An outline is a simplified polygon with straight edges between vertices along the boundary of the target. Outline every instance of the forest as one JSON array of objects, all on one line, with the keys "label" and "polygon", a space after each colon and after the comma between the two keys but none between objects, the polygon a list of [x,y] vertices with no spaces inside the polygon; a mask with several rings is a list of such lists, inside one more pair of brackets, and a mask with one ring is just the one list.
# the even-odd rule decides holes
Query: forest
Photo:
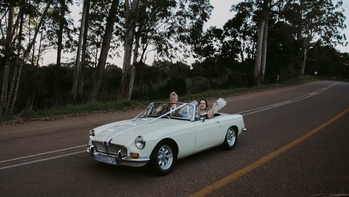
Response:
[{"label": "forest", "polygon": [[[181,95],[195,94],[203,91],[253,87],[281,82],[304,75],[322,76],[346,81],[349,77],[349,54],[336,50],[337,45],[347,46],[346,35],[341,33],[345,27],[343,0],[245,0],[230,7],[230,11],[236,13],[233,18],[221,19],[226,21],[222,29],[214,26],[204,29],[204,25],[209,19],[213,8],[209,0],[37,0],[1,0],[0,5],[0,74],[1,78],[0,116],[20,113],[25,110],[38,110],[66,105],[127,100],[154,100],[167,99],[170,92],[174,91]],[[54,51],[58,55],[54,64],[43,65],[43,56],[50,51]],[[149,52],[153,52],[157,55],[152,65],[147,65],[145,61]],[[74,18],[71,10],[74,5],[80,8],[79,19]],[[107,61],[112,58],[122,58],[122,65],[116,65]],[[63,52],[73,54],[73,58],[66,61],[61,60]],[[189,65],[186,61],[192,56],[196,61]],[[73,20],[79,21],[77,26]]]}]

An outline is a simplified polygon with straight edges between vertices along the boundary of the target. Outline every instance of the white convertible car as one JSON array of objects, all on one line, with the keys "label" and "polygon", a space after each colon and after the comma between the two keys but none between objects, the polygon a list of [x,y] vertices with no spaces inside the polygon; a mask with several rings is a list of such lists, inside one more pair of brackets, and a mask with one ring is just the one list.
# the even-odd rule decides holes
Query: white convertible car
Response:
[{"label": "white convertible car", "polygon": [[187,103],[175,103],[153,102],[143,112],[133,119],[115,122],[100,126],[91,130],[89,134],[89,141],[87,151],[97,161],[115,165],[122,165],[136,167],[140,167],[149,163],[158,175],[166,175],[171,171],[177,160],[214,147],[221,146],[227,149],[233,149],[237,142],[238,137],[242,132],[246,130],[242,115],[238,114],[215,113],[214,117],[210,119],[204,119],[198,115],[198,107],[197,102]]}]

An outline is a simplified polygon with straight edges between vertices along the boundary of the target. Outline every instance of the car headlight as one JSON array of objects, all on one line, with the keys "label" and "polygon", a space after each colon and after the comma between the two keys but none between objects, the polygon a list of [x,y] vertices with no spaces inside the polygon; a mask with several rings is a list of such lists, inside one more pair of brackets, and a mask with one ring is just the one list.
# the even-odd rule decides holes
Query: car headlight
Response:
[{"label": "car headlight", "polygon": [[93,129],[89,131],[89,138],[92,139],[95,135],[95,131]]},{"label": "car headlight", "polygon": [[146,142],[145,140],[142,136],[138,136],[135,140],[135,144],[137,148],[141,150],[145,148]]},{"label": "car headlight", "polygon": [[91,136],[95,136],[95,132],[92,128],[92,130],[90,130],[89,135]]}]

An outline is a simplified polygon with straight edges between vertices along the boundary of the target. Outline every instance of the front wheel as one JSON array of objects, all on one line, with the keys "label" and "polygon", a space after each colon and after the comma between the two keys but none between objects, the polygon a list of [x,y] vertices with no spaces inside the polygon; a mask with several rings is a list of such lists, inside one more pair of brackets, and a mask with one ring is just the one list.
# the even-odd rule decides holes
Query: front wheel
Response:
[{"label": "front wheel", "polygon": [[174,148],[174,144],[169,141],[162,141],[155,147],[151,155],[151,165],[155,172],[160,175],[164,175],[169,174],[173,167],[176,161],[176,154]]},{"label": "front wheel", "polygon": [[236,145],[238,137],[237,132],[234,128],[231,127],[227,130],[225,138],[223,145],[224,148],[229,150],[233,149]]}]

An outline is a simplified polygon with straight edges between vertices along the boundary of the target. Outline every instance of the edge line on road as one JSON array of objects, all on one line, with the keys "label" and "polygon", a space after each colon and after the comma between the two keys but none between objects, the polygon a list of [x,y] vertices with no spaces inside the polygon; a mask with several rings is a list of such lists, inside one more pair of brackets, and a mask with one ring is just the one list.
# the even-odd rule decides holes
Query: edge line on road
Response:
[{"label": "edge line on road", "polygon": [[79,145],[81,146],[76,146],[68,148],[56,150],[42,153],[40,153],[32,155],[20,157],[6,160],[1,161],[0,159],[0,164],[3,163],[19,160],[23,159],[32,158],[34,157],[46,155],[54,153],[63,152],[69,150],[85,147],[87,146],[85,145]]},{"label": "edge line on road", "polygon": [[340,83],[341,82],[337,82],[337,83],[332,84],[318,90],[307,94],[306,95],[302,95],[298,97],[288,100],[277,103],[256,108],[239,112],[238,113],[244,116],[250,115],[256,113],[268,110],[286,105],[303,100],[311,97],[321,93]]},{"label": "edge line on road", "polygon": [[292,148],[303,141],[307,139],[318,132],[334,122],[349,112],[349,108],[348,108],[342,112],[323,124],[293,141],[290,143],[275,151],[264,157],[232,174],[231,174],[224,178],[200,190],[193,194],[189,195],[189,197],[198,197],[205,196],[213,192],[214,191],[219,189],[250,172],[255,169],[264,164],[283,153]]},{"label": "edge line on road", "polygon": [[0,166],[0,170],[16,167],[26,165],[40,162],[60,158],[73,155],[78,154],[85,152],[86,151],[77,151],[79,152],[67,153],[69,154],[60,155],[52,157],[40,159],[26,162],[12,165],[1,167]]}]

